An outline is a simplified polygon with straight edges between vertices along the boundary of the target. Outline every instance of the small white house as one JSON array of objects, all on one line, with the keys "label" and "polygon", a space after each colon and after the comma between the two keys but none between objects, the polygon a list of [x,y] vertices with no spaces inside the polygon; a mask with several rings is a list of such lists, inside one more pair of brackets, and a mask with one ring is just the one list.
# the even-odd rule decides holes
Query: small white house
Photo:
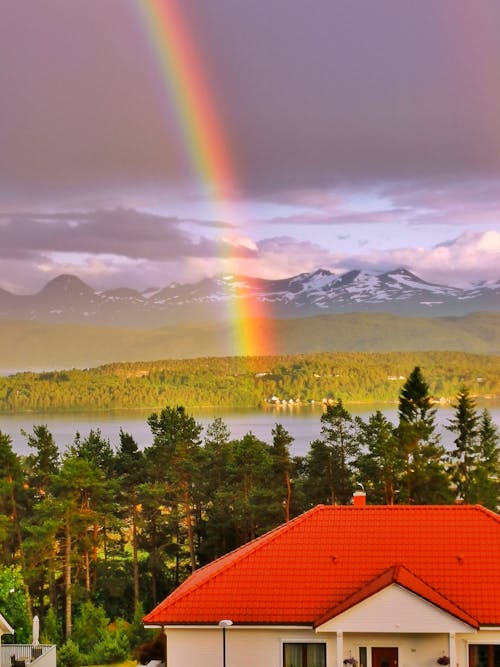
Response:
[{"label": "small white house", "polygon": [[5,634],[13,634],[14,630],[7,621],[1,613],[0,616],[0,645],[1,643],[1,637]]},{"label": "small white house", "polygon": [[167,667],[351,667],[434,667],[440,664],[464,667],[500,667],[500,516],[479,506],[367,506],[361,494],[352,506],[319,506],[197,571],[145,617],[145,625],[161,627],[165,635]]},{"label": "small white house", "polygon": [[14,629],[10,625],[2,614],[0,614],[0,667],[27,667],[36,664],[36,667],[56,667],[56,646],[39,644],[37,640],[30,644],[2,644],[2,635],[7,634],[14,635]]}]

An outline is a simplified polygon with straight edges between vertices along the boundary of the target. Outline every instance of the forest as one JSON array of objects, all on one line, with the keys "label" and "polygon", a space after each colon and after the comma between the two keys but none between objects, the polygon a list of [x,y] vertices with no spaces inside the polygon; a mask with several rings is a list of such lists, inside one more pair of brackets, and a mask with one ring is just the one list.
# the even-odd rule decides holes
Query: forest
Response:
[{"label": "forest", "polygon": [[398,423],[392,423],[378,410],[365,419],[351,415],[339,394],[328,403],[321,415],[321,432],[304,456],[292,457],[289,450],[294,437],[278,422],[272,432],[272,443],[259,440],[251,432],[234,441],[224,420],[217,418],[204,430],[182,405],[168,405],[147,418],[153,443],[142,451],[131,435],[122,430],[116,451],[96,428],[83,439],[78,433],[62,453],[46,425],[36,423],[26,437],[32,452],[25,456],[15,454],[9,434],[0,432],[0,609],[16,630],[15,642],[29,642],[32,613],[41,617],[41,642],[58,643],[58,663],[64,667],[120,661],[148,638],[140,619],[197,568],[319,504],[350,504],[354,490],[365,489],[368,504],[419,504],[480,503],[497,512],[500,501],[500,435],[487,409],[479,409],[467,385],[456,388],[453,411],[447,427],[453,435],[453,449],[444,450],[435,426],[435,409],[429,383],[418,365],[411,370],[398,393]]},{"label": "forest", "polygon": [[414,366],[424,367],[431,394],[438,400],[451,401],[460,385],[467,385],[474,396],[491,398],[500,395],[500,357],[456,352],[399,353],[325,353],[272,357],[221,357],[112,364],[85,370],[65,370],[36,373],[26,372],[0,378],[0,412],[101,410],[120,409],[157,409],[170,404],[179,404],[188,408],[209,407],[257,408],[271,400],[305,403],[318,402],[340,395],[345,403],[362,402],[395,402],[400,389]]}]

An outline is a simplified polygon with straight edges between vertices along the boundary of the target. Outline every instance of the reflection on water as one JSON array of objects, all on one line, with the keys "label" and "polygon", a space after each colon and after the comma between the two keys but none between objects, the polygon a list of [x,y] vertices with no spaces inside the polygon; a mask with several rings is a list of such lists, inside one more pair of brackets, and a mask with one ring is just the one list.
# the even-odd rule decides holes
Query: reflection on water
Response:
[{"label": "reflection on water", "polygon": [[[85,437],[91,429],[100,429],[103,436],[108,439],[113,447],[118,447],[120,428],[132,435],[142,449],[151,444],[152,439],[146,418],[154,411],[150,410],[132,411],[68,413],[29,413],[6,415],[0,415],[0,430],[11,436],[16,454],[28,454],[31,450],[22,431],[31,432],[33,424],[46,424],[53,435],[61,451],[74,440],[76,431]],[[310,442],[319,437],[321,428],[320,417],[322,413],[321,406],[303,406],[299,407],[271,407],[261,410],[197,409],[188,412],[205,427],[216,417],[221,417],[229,428],[233,438],[240,438],[249,432],[268,443],[272,441],[272,430],[276,423],[282,424],[295,439],[291,449],[292,455],[301,455],[307,452]],[[395,424],[397,420],[397,405],[345,405],[352,414],[366,419],[378,409]],[[437,412],[437,426],[444,445],[450,447],[454,436],[444,427],[454,415],[453,407],[440,407]],[[496,401],[495,404],[485,404],[497,426],[500,425],[500,406]]]}]

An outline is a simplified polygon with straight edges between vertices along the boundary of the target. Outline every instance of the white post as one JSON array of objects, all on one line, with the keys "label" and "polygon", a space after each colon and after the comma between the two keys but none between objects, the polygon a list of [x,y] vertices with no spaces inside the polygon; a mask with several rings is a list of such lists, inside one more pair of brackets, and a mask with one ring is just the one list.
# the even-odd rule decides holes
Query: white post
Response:
[{"label": "white post", "polygon": [[454,632],[450,632],[452,633],[449,633],[449,651],[450,667],[455,667],[457,663],[456,662],[456,636]]},{"label": "white post", "polygon": [[337,667],[343,667],[343,632],[341,631],[337,631],[336,636],[337,662],[336,660]]}]

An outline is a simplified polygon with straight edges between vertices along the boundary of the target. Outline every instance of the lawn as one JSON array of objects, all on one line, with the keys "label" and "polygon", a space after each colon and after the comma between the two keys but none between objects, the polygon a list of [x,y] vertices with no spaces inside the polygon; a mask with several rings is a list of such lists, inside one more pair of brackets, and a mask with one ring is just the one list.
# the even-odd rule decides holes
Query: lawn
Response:
[{"label": "lawn", "polygon": [[137,664],[137,660],[127,660],[118,663],[114,663],[106,665],[99,665],[85,666],[88,667],[136,667],[138,663]]}]

